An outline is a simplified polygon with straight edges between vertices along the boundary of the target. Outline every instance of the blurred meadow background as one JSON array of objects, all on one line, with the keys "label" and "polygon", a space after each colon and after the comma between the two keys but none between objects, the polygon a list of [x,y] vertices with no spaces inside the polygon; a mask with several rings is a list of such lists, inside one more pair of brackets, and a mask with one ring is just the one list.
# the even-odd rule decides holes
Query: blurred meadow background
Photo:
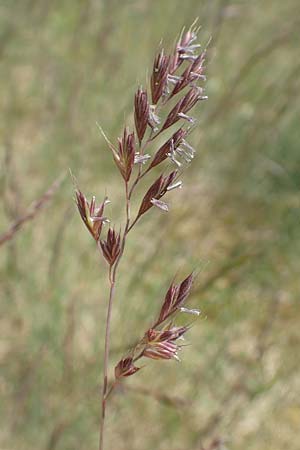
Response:
[{"label": "blurred meadow background", "polygon": [[27,213],[32,202],[39,199],[56,179],[67,174],[47,204],[0,248],[1,277],[0,342],[0,450],[77,450],[98,448],[99,399],[107,290],[106,267],[74,207],[70,167],[83,191],[100,199],[107,192],[112,202],[107,211],[116,224],[123,220],[123,187],[96,122],[100,123],[113,142],[120,135],[124,123],[132,124],[133,93],[151,70],[153,57],[161,39],[170,48],[181,29],[199,17],[203,45],[212,36],[208,60],[206,89],[209,100],[197,106],[199,125],[190,138],[198,153],[183,178],[185,188],[170,195],[171,209],[167,215],[154,208],[140,222],[130,238],[121,267],[112,325],[112,366],[151,323],[174,273],[180,278],[195,268],[199,274],[189,305],[202,309],[202,316],[191,329],[182,362],[151,362],[112,396],[108,411],[106,448],[124,450],[188,450],[217,449],[219,440],[230,450],[298,450],[300,422],[300,342],[299,273],[300,229],[299,225],[300,143],[300,69],[299,46],[300,12],[299,0],[201,0],[53,0],[0,0],[0,138],[1,234]]}]

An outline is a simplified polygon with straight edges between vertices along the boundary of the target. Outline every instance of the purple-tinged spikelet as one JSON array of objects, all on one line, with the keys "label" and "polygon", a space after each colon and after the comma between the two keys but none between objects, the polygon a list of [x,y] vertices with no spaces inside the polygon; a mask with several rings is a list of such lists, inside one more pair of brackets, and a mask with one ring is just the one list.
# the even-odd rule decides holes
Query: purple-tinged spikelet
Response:
[{"label": "purple-tinged spikelet", "polygon": [[177,171],[175,170],[166,176],[162,175],[151,185],[144,197],[138,213],[138,218],[142,215],[147,211],[154,205],[157,205],[156,201],[159,201],[167,191],[168,187],[173,183],[177,175]]},{"label": "purple-tinged spikelet", "polygon": [[107,261],[110,266],[112,266],[115,262],[120,253],[121,249],[121,245],[120,234],[116,232],[113,228],[109,228],[108,231],[106,240],[100,240],[100,244],[102,251],[103,255]]},{"label": "purple-tinged spikelet", "polygon": [[94,196],[89,204],[84,194],[79,190],[77,188],[75,192],[76,198],[75,200],[81,217],[87,228],[97,242],[100,238],[101,233],[103,224],[109,222],[107,218],[103,216],[104,208],[109,201],[106,197],[104,200],[99,206],[96,206],[96,200]]},{"label": "purple-tinged spikelet", "polygon": [[164,93],[166,88],[170,57],[164,54],[164,50],[162,49],[155,58],[153,68],[151,79],[151,84],[152,102],[155,106],[161,97]]},{"label": "purple-tinged spikelet", "polygon": [[125,127],[122,138],[118,138],[118,162],[117,164],[122,175],[125,181],[129,181],[133,167],[134,163],[135,155],[135,145],[134,132],[130,133],[128,128]]},{"label": "purple-tinged spikelet", "polygon": [[163,125],[162,129],[164,130],[175,124],[179,119],[185,119],[189,122],[194,123],[194,118],[187,116],[187,112],[189,112],[198,101],[206,99],[206,97],[202,96],[203,90],[199,87],[192,87],[184,97],[180,99],[168,115]]},{"label": "purple-tinged spikelet", "polygon": [[127,377],[132,375],[136,373],[136,372],[140,370],[140,368],[135,366],[133,362],[133,358],[131,357],[127,357],[122,359],[121,359],[115,368],[115,375],[116,379],[119,379],[123,377]]},{"label": "purple-tinged spikelet", "polygon": [[164,143],[155,154],[153,160],[151,161],[150,168],[152,168],[156,166],[165,160],[171,152],[176,150],[182,142],[182,141],[186,136],[188,133],[188,131],[182,128],[179,128],[165,144]]},{"label": "purple-tinged spikelet", "polygon": [[135,125],[138,138],[140,144],[146,132],[147,125],[149,120],[149,104],[147,94],[147,92],[140,87],[135,95],[134,107],[134,111]]},{"label": "purple-tinged spikelet", "polygon": [[176,327],[169,325],[161,331],[153,329],[148,330],[144,337],[144,341],[145,347],[143,352],[143,356],[153,359],[174,359],[179,360],[178,351],[182,348],[176,341],[181,338],[187,330],[187,327]]},{"label": "purple-tinged spikelet", "polygon": [[185,301],[190,293],[192,286],[194,278],[193,272],[179,284],[172,283],[169,288],[167,292],[163,303],[160,312],[156,325],[157,325],[163,322],[173,314],[181,307],[182,307]]}]

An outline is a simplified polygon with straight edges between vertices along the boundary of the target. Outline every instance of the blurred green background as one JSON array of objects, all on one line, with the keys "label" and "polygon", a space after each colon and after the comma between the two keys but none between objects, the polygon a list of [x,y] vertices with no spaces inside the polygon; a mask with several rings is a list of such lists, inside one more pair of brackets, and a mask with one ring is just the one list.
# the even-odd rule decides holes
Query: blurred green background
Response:
[{"label": "blurred green background", "polygon": [[[183,276],[196,267],[200,273],[189,304],[202,310],[202,317],[190,331],[182,362],[149,362],[144,370],[132,378],[112,398],[108,412],[106,449],[130,450],[200,450],[212,446],[213,439],[223,439],[228,449],[259,450],[299,449],[300,418],[300,363],[299,254],[300,250],[299,203],[300,162],[299,100],[300,76],[299,39],[300,9],[298,0],[231,1],[221,0],[58,0],[0,0],[0,83],[1,233],[26,212],[32,201],[40,196],[60,174],[71,168],[84,192],[101,199],[106,191],[113,202],[107,211],[117,224],[123,219],[122,183],[95,122],[99,122],[113,141],[117,139],[125,122],[131,124],[133,96],[137,85],[145,82],[161,37],[169,48],[184,24],[189,26],[197,16],[202,27],[200,38],[203,43],[213,36],[209,54],[207,92],[209,100],[196,107],[199,124],[191,139],[198,155],[184,176],[184,189],[170,194],[171,210],[167,216],[154,208],[139,224],[129,239],[120,274],[112,326],[111,369],[132,341],[141,336],[152,320],[173,275]],[[106,268],[74,208],[71,180],[68,176],[44,210],[1,247],[0,373],[0,450],[77,450],[98,448],[99,397],[107,290]]]}]

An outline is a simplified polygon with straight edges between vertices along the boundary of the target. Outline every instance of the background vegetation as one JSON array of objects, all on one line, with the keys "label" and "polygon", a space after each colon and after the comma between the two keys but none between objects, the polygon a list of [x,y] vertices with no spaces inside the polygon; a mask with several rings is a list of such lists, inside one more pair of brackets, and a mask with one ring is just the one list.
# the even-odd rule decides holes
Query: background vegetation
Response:
[{"label": "background vegetation", "polygon": [[[99,121],[113,141],[119,135],[124,122],[131,123],[133,95],[138,83],[143,83],[160,39],[170,46],[181,28],[199,16],[204,44],[213,35],[209,59],[207,91],[210,100],[198,106],[200,121],[192,139],[198,156],[184,177],[185,188],[172,196],[172,210],[167,216],[156,210],[138,225],[139,232],[129,238],[113,319],[113,362],[121,358],[124,348],[143,332],[159,308],[161,297],[174,273],[185,274],[195,267],[201,271],[190,303],[204,312],[188,336],[192,345],[185,349],[182,363],[151,363],[113,396],[108,417],[107,448],[142,450],[150,449],[199,450],[216,438],[224,439],[227,449],[260,450],[298,449],[300,421],[300,379],[299,346],[300,342],[299,213],[300,152],[299,115],[300,62],[299,57],[299,0],[235,0],[101,0],[0,0],[1,232],[26,212],[31,202],[40,196],[59,175],[71,167],[85,193],[102,197],[106,190],[113,201],[109,213],[117,221],[121,219],[122,194],[119,175],[95,123]],[[93,242],[83,226],[73,204],[71,179],[67,177],[48,206],[1,248],[0,450],[73,450],[97,448],[98,433],[100,372],[107,284],[105,264],[100,262]]]}]

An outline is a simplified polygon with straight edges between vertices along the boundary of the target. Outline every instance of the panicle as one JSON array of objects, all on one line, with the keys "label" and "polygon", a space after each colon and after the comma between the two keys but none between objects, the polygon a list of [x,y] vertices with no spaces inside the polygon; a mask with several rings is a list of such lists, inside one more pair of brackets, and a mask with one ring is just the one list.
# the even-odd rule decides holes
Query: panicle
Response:
[{"label": "panicle", "polygon": [[[182,187],[182,182],[178,180],[178,170],[174,170],[166,175],[163,173],[152,183],[143,197],[135,219],[131,222],[129,211],[131,195],[139,180],[151,170],[169,158],[178,168],[185,163],[190,163],[196,151],[186,140],[195,121],[190,112],[199,101],[206,99],[203,87],[199,86],[199,81],[205,80],[205,65],[206,49],[200,51],[201,46],[196,42],[198,30],[196,22],[187,30],[182,32],[171,55],[166,54],[162,48],[155,57],[151,74],[149,91],[140,86],[134,95],[134,115],[135,131],[131,133],[128,127],[124,128],[123,135],[119,138],[116,146],[111,143],[100,129],[112,152],[114,160],[126,184],[126,201],[127,221],[125,230],[122,234],[109,226],[106,239],[99,239],[103,224],[108,221],[103,215],[106,199],[97,208],[94,196],[89,204],[81,191],[76,190],[76,202],[83,221],[96,241],[110,267],[110,277],[115,275],[116,266],[123,253],[127,234],[141,216],[154,206],[165,212],[169,212],[169,206],[162,199],[166,193]],[[115,376],[117,380],[134,374],[141,369],[134,364],[141,357],[159,360],[179,360],[179,352],[183,346],[177,342],[183,339],[189,326],[177,326],[173,323],[178,312],[198,316],[200,311],[185,307],[185,303],[191,291],[195,275],[192,273],[179,283],[172,282],[163,299],[157,319],[130,353],[119,361],[115,367]],[[144,151],[148,145],[153,143],[155,138],[180,121],[181,126],[169,133],[166,142],[151,156]],[[135,164],[139,165],[136,179],[129,183]],[[150,137],[146,138],[148,126]],[[144,170],[142,165],[149,161]],[[172,99],[172,107],[167,103]]]}]

